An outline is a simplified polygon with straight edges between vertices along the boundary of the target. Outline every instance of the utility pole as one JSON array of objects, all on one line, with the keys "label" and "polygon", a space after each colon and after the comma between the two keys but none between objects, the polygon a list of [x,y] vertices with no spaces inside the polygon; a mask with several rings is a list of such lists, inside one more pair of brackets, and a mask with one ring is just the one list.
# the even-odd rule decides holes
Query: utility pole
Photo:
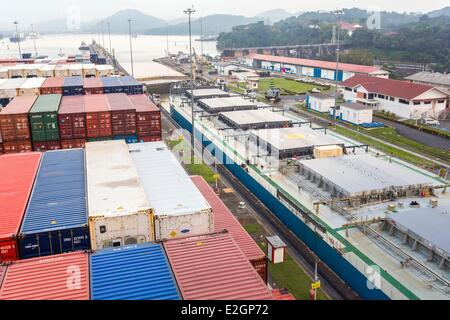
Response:
[{"label": "utility pole", "polygon": [[191,144],[192,148],[191,149],[191,163],[194,164],[195,148],[195,124],[194,101],[194,64],[192,50],[192,40],[191,19],[191,15],[195,13],[195,10],[192,8],[189,8],[183,12],[188,15],[189,23],[189,46],[190,52],[191,74],[191,121],[192,127]]},{"label": "utility pole", "polygon": [[129,27],[129,31],[130,45],[130,49],[131,65],[132,75],[134,78],[134,73],[133,56],[132,41],[132,37],[131,24],[132,20],[130,19],[128,19]]},{"label": "utility pole", "polygon": [[200,20],[201,32],[200,44],[201,42],[201,70],[203,74],[203,62],[204,54],[203,37],[203,19],[201,16]]},{"label": "utility pole", "polygon": [[337,42],[336,57],[336,61],[335,82],[335,102],[333,120],[333,124],[335,128],[336,126],[336,121],[338,101],[338,83],[339,67],[340,47],[340,43],[341,23],[341,17],[343,13],[343,10],[339,9],[334,12],[338,15],[337,36]]},{"label": "utility pole", "polygon": [[32,31],[34,46],[35,54],[36,58],[38,55],[36,43],[36,38],[37,34],[36,36],[34,29],[34,25],[32,23],[31,25],[31,31]]},{"label": "utility pole", "polygon": [[18,47],[19,55],[19,59],[22,59],[22,56],[20,44],[20,36],[18,30],[18,22],[16,21],[14,21],[14,23],[16,31],[16,35]]},{"label": "utility pole", "polygon": [[109,51],[111,55],[112,53],[112,46],[111,37],[110,22],[107,23],[108,27],[109,41]]},{"label": "utility pole", "polygon": [[166,23],[166,56],[168,57],[170,56],[169,49],[169,25],[170,24]]},{"label": "utility pole", "polygon": [[104,32],[103,25],[103,21],[101,21],[101,30],[102,42],[102,46],[105,51],[106,51],[105,46],[105,41]]}]

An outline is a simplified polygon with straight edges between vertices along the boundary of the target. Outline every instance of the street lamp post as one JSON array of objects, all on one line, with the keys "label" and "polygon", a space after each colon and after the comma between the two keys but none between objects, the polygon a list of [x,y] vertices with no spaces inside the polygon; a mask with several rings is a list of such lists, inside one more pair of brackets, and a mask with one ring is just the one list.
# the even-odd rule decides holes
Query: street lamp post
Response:
[{"label": "street lamp post", "polygon": [[341,23],[341,17],[343,13],[343,10],[339,9],[334,12],[338,15],[337,37],[336,61],[335,86],[335,103],[334,110],[333,123],[335,127],[336,125],[337,108],[338,102],[338,82],[339,68],[340,48],[340,43]]},{"label": "street lamp post", "polygon": [[19,55],[19,59],[23,58],[22,57],[21,49],[20,44],[20,36],[18,30],[18,22],[16,21],[14,21],[14,23],[16,31],[16,35],[18,47]]},{"label": "street lamp post", "polygon": [[111,37],[110,22],[107,23],[108,27],[109,43],[109,49],[111,55],[112,53],[112,46]]},{"label": "street lamp post", "polygon": [[36,38],[37,34],[36,36],[34,29],[34,25],[32,24],[31,23],[31,28],[33,39],[34,44],[35,56],[37,57],[38,55],[36,43]]},{"label": "street lamp post", "polygon": [[192,40],[191,19],[191,15],[195,13],[195,10],[192,8],[189,8],[183,12],[188,15],[189,23],[189,45],[190,53],[191,75],[191,121],[192,127],[191,144],[192,148],[191,149],[191,163],[194,164],[195,148],[195,124],[194,101],[194,69],[192,49]]},{"label": "street lamp post", "polygon": [[132,75],[134,78],[134,69],[133,56],[132,41],[132,37],[131,24],[132,20],[130,19],[128,19],[129,27],[129,31],[130,47],[130,51],[131,65]]}]

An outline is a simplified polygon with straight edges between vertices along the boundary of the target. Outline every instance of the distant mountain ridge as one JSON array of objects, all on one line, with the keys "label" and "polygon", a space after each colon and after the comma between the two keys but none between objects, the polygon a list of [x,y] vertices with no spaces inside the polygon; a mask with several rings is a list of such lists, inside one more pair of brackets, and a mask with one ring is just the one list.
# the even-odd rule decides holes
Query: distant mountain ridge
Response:
[{"label": "distant mountain ridge", "polygon": [[450,18],[450,6],[448,6],[441,9],[432,11],[427,13],[428,16],[432,18],[442,16],[449,16]]}]

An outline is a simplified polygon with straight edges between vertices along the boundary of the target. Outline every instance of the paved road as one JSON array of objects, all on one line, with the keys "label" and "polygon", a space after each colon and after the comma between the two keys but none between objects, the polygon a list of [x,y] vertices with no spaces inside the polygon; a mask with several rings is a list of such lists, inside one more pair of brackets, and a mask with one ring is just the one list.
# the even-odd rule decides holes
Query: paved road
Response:
[{"label": "paved road", "polygon": [[441,149],[450,150],[450,139],[445,138],[441,137],[418,130],[399,123],[387,120],[374,116],[374,120],[378,122],[382,122],[388,126],[395,128],[400,135],[428,146]]}]

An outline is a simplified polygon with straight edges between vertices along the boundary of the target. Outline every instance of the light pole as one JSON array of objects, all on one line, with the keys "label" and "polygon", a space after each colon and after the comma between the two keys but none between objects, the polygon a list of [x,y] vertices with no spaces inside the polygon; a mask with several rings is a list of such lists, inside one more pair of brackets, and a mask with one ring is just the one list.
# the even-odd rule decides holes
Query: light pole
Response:
[{"label": "light pole", "polygon": [[192,8],[189,8],[183,12],[188,15],[189,23],[189,46],[190,52],[191,74],[191,122],[192,126],[191,145],[192,146],[191,151],[191,163],[194,164],[195,148],[195,124],[194,101],[194,68],[192,50],[192,40],[191,19],[191,15],[195,13],[195,10]]},{"label": "light pole", "polygon": [[132,20],[130,19],[128,19],[129,27],[129,33],[130,45],[130,49],[131,65],[132,75],[134,78],[134,72],[133,57],[132,40],[131,24]]},{"label": "light pole", "polygon": [[336,126],[336,122],[338,99],[338,85],[339,65],[340,47],[340,43],[341,23],[341,17],[343,13],[343,10],[339,9],[334,12],[338,15],[337,37],[336,61],[335,82],[335,103],[334,110],[333,123],[334,127]]},{"label": "light pole", "polygon": [[166,27],[166,56],[168,57],[170,56],[169,51],[169,25],[167,22]]},{"label": "light pole", "polygon": [[102,44],[103,49],[106,51],[105,46],[104,30],[103,27],[103,22],[102,20],[100,26],[101,30]]},{"label": "light pole", "polygon": [[203,19],[201,16],[200,20],[201,34],[200,44],[201,42],[201,70],[203,74],[203,59],[204,55],[203,38]]},{"label": "light pole", "polygon": [[37,34],[36,36],[34,29],[34,25],[32,23],[31,25],[31,29],[33,38],[35,53],[36,58],[38,55],[36,43],[36,38]]},{"label": "light pole", "polygon": [[14,21],[14,23],[16,31],[16,38],[18,46],[19,55],[19,59],[23,58],[22,57],[21,49],[20,44],[20,36],[18,30],[18,22],[16,21]]},{"label": "light pole", "polygon": [[112,54],[112,50],[111,37],[110,22],[107,23],[108,27],[109,41],[109,48],[110,54]]}]

